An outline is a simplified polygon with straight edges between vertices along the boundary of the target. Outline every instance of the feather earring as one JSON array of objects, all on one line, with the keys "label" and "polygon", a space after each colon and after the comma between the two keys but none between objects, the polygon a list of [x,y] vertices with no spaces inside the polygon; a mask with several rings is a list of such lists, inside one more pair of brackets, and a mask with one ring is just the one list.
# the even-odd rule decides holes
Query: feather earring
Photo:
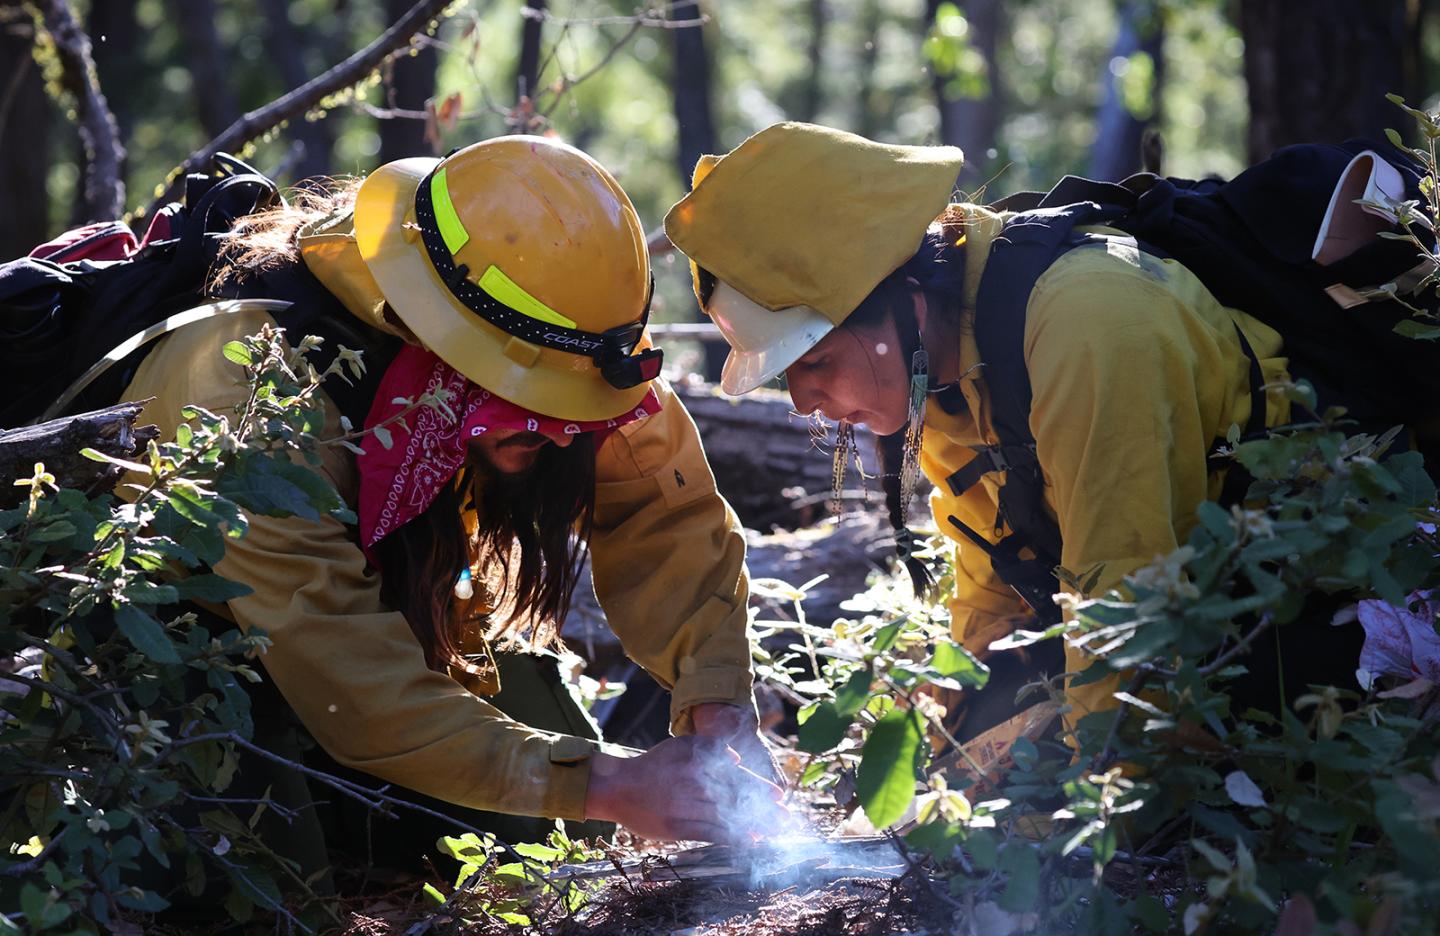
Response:
[{"label": "feather earring", "polygon": [[914,555],[917,545],[917,537],[908,525],[908,515],[920,474],[920,456],[923,446],[924,422],[929,380],[928,354],[922,346],[912,354],[910,390],[907,424],[904,430],[901,464],[899,472],[899,501],[897,515],[891,517],[895,525],[896,554],[909,573],[917,596],[927,593],[933,585],[933,579],[923,561]]},{"label": "feather earring", "polygon": [[858,462],[853,425],[842,420],[837,426],[836,437],[832,454],[832,485],[829,506],[831,513],[838,516],[842,512],[843,504],[843,491],[849,462],[853,458]]}]

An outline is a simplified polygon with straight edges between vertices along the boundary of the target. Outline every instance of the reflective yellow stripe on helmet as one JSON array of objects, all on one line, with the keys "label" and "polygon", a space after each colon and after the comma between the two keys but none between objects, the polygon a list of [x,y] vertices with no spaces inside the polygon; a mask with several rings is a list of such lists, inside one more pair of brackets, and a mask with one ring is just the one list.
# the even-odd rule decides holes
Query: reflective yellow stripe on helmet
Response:
[{"label": "reflective yellow stripe on helmet", "polygon": [[437,226],[448,249],[453,256],[468,242],[469,236],[455,209],[450,197],[446,180],[446,170],[442,167],[433,176],[431,182],[431,195]]},{"label": "reflective yellow stripe on helmet", "polygon": [[491,264],[479,280],[478,285],[499,302],[531,318],[567,328],[573,329],[577,327],[577,323],[555,311],[528,293],[496,266]]},{"label": "reflective yellow stripe on helmet", "polygon": [[[555,311],[527,292],[496,266],[490,265],[478,281],[478,285],[498,301],[531,318],[567,328],[576,329],[577,323]],[[443,167],[434,173],[431,182],[431,200],[437,226],[447,248],[453,257],[469,241],[469,235],[458,215],[449,194],[445,171]]]}]

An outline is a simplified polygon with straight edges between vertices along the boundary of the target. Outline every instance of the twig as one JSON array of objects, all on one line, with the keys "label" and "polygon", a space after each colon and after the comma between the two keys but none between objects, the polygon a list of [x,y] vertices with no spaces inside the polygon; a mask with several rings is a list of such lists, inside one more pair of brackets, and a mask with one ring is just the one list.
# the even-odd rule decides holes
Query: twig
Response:
[{"label": "twig", "polygon": [[70,830],[66,827],[56,834],[51,840],[38,854],[26,861],[0,868],[0,878],[22,877],[38,872],[45,862],[58,846]]},{"label": "twig", "polygon": [[[1114,754],[1113,749],[1121,726],[1128,715],[1131,706],[1122,702],[1116,713],[1104,745],[1091,761],[1089,771],[1094,772],[1104,769]],[[1142,666],[1134,675],[1125,690],[1126,694],[1133,696],[1137,694],[1152,674],[1146,667]]]},{"label": "twig", "polygon": [[949,907],[958,914],[963,912],[965,908],[951,897],[937,888],[929,875],[919,863],[914,860],[900,839],[893,831],[887,830],[885,834],[896,849],[907,866],[906,874],[915,876],[923,885],[929,894],[939,902]]},{"label": "twig", "polygon": [[491,839],[502,850],[527,867],[527,871],[554,888],[555,882],[534,867],[536,863],[515,851],[510,845],[487,833],[452,816],[386,793],[381,789],[370,788],[273,753],[233,732],[216,732],[176,739],[156,757],[157,762],[177,750],[194,744],[212,741],[227,741],[255,755],[317,780],[373,809],[379,810],[386,805],[402,807],[450,823],[458,830],[471,833],[482,839]]},{"label": "twig", "polygon": [[671,20],[667,18],[668,12],[697,7],[700,0],[675,0],[673,2],[629,16],[609,16],[582,18],[557,15],[548,10],[524,6],[520,12],[523,18],[556,23],[563,27],[574,26],[602,27],[607,26],[639,24],[656,28],[689,28],[709,22],[708,16],[702,14],[688,20]]},{"label": "twig", "polygon": [[116,121],[100,88],[89,38],[76,20],[66,0],[32,0],[41,17],[45,29],[51,37],[63,69],[63,86],[75,99],[77,126],[88,159],[84,188],[84,207],[87,222],[120,217],[125,209],[125,188],[120,166],[126,156]]},{"label": "twig", "polygon": [[[268,798],[243,798],[198,796],[191,794],[186,794],[187,799],[193,802],[226,805],[253,805],[267,807],[288,823],[292,823],[299,814],[299,810],[284,806]],[[313,806],[323,805],[322,801],[307,804]]]},{"label": "twig", "polygon": [[[245,114],[222,133],[186,158],[166,179],[166,191],[186,174],[204,166],[215,153],[236,148],[314,107],[335,91],[355,84],[388,59],[400,53],[427,22],[441,14],[455,0],[421,0],[377,39],[339,64],[263,107]],[[158,207],[166,199],[162,196],[152,207]]]},{"label": "twig", "polygon": [[548,119],[560,102],[569,91],[594,75],[608,65],[624,46],[634,39],[646,24],[644,20],[637,18],[630,22],[630,27],[619,39],[615,41],[596,64],[578,76],[564,76],[558,84],[550,89],[551,97],[545,109],[535,109],[542,118]]},{"label": "twig", "polygon": [[[1273,624],[1273,615],[1269,612],[1265,612],[1258,623],[1233,646],[1208,664],[1197,669],[1197,674],[1202,677],[1212,675],[1222,669],[1238,656],[1247,650],[1251,644]],[[1163,678],[1175,678],[1179,676],[1179,671],[1165,668],[1146,663],[1140,665],[1139,669],[1146,673]]]}]

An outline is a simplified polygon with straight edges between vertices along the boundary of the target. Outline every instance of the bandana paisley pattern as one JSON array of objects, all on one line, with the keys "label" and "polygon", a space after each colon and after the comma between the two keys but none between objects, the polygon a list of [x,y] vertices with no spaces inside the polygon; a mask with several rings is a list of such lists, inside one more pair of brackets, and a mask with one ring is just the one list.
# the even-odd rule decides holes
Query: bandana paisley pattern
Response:
[{"label": "bandana paisley pattern", "polygon": [[408,404],[395,401],[444,390],[455,420],[433,407],[423,406],[406,415],[404,425],[398,420],[385,426],[392,436],[392,445],[387,449],[371,436],[364,441],[365,455],[357,456],[360,484],[358,511],[362,547],[373,561],[373,545],[426,510],[446,484],[450,483],[464,464],[470,441],[496,429],[514,429],[551,435],[595,432],[597,448],[616,428],[658,413],[662,407],[653,387],[636,408],[609,420],[576,422],[552,418],[515,405],[474,384],[433,353],[409,345],[398,354],[385,373],[364,427],[369,431],[404,410]]}]

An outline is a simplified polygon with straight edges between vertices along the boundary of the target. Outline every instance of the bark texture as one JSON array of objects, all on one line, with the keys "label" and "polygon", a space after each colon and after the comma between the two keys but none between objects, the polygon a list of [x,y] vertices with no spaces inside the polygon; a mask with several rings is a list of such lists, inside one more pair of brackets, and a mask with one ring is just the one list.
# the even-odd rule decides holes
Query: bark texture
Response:
[{"label": "bark texture", "polygon": [[1405,0],[1241,0],[1239,20],[1245,44],[1244,62],[1250,108],[1249,157],[1252,162],[1268,157],[1276,148],[1302,142],[1336,142],[1357,136],[1382,137],[1385,127],[1408,129],[1404,115],[1385,101],[1386,92],[1402,92],[1408,6]]},{"label": "bark texture", "polygon": [[159,434],[154,426],[135,427],[134,423],[144,403],[123,403],[103,409],[32,426],[0,431],[0,501],[0,508],[12,507],[27,496],[27,488],[11,484],[11,480],[31,477],[36,463],[43,463],[47,471],[56,476],[58,486],[82,490],[109,488],[119,480],[122,470],[111,464],[93,461],[79,454],[83,448],[92,448],[116,457],[132,458]]},{"label": "bark texture", "polygon": [[23,255],[47,238],[49,203],[45,182],[48,159],[36,155],[49,153],[53,110],[31,52],[33,40],[29,17],[24,15],[18,3],[0,2],[0,205],[6,206],[6,220],[0,227],[0,263]]}]

